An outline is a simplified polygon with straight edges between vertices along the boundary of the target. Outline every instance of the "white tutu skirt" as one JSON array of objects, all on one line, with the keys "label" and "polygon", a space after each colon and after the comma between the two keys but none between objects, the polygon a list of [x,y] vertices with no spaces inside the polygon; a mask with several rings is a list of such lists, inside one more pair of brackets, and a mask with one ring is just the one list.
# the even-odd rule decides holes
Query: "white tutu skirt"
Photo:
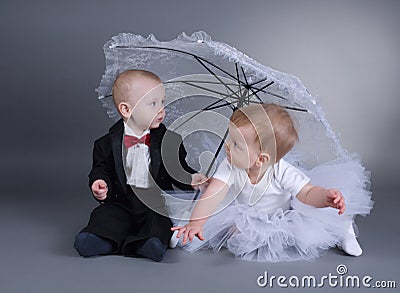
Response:
[{"label": "white tutu skirt", "polygon": [[328,249],[337,245],[345,238],[353,221],[355,215],[365,215],[369,213],[373,205],[369,188],[369,172],[366,172],[359,159],[355,154],[316,167],[309,171],[301,170],[310,178],[312,184],[328,188],[335,188],[341,191],[345,198],[346,210],[343,215],[338,215],[338,210],[331,208],[317,208],[304,204],[294,196],[291,203],[291,209],[287,210],[278,209],[272,213],[268,214],[255,206],[233,203],[223,210],[209,218],[204,227],[204,242],[197,239],[182,247],[190,252],[194,252],[200,249],[212,249],[218,252],[223,246],[238,258],[251,261],[270,262],[305,260],[314,260],[324,253]]}]

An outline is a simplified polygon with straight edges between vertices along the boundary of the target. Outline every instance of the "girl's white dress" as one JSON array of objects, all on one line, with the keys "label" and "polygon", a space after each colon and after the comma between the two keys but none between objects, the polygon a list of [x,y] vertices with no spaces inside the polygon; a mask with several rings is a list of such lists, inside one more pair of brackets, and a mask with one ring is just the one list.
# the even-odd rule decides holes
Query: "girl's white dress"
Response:
[{"label": "girl's white dress", "polygon": [[[270,262],[304,260],[312,260],[318,257],[328,249],[337,245],[345,238],[355,215],[368,215],[373,205],[371,194],[368,190],[369,174],[363,167],[355,154],[316,167],[307,171],[298,169],[282,159],[269,169],[260,181],[256,185],[251,184],[245,171],[231,165],[226,159],[221,163],[213,177],[222,181],[230,186],[228,195],[215,214],[209,218],[204,227],[204,241],[196,239],[183,247],[187,250],[192,252],[205,248],[211,248],[215,251],[225,247],[238,258],[255,261]],[[307,182],[327,188],[335,188],[341,191],[345,198],[346,210],[344,214],[338,216],[338,210],[331,208],[316,208],[302,203],[295,196]]]}]

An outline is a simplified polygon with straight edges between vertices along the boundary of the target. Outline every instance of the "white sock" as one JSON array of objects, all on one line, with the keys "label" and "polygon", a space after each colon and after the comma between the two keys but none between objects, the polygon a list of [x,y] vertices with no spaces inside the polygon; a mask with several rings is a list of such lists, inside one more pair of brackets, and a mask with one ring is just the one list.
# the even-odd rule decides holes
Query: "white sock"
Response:
[{"label": "white sock", "polygon": [[348,254],[354,256],[360,256],[363,252],[356,238],[352,224],[351,224],[345,237],[342,241],[341,244],[341,248]]}]

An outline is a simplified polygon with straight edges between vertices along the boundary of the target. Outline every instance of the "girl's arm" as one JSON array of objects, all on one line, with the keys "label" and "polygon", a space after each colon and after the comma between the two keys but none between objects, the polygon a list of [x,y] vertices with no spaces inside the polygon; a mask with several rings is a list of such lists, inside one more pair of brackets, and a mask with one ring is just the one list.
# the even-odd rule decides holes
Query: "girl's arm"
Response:
[{"label": "girl's arm", "polygon": [[345,211],[345,203],[344,198],[340,191],[333,189],[327,189],[317,186],[310,184],[306,184],[300,191],[297,195],[297,198],[302,202],[306,204],[311,205],[318,208],[331,207],[335,208],[339,210],[339,215]]},{"label": "girl's arm", "polygon": [[191,242],[196,235],[200,240],[204,240],[202,233],[204,225],[208,219],[213,213],[217,207],[220,202],[224,199],[228,191],[229,187],[222,181],[213,178],[209,184],[206,190],[202,195],[196,204],[191,215],[190,222],[184,226],[179,226],[171,228],[172,231],[178,230],[177,239],[182,235],[184,236],[182,244],[186,244],[188,238]]}]

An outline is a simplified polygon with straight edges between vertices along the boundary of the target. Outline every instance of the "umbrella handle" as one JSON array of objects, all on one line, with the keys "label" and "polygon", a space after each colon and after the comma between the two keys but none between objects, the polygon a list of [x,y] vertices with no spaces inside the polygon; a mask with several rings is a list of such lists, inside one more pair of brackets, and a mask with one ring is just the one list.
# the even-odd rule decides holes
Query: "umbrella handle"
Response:
[{"label": "umbrella handle", "polygon": [[[221,141],[217,150],[215,154],[214,155],[212,162],[211,162],[205,175],[207,177],[209,174],[211,170],[211,169],[215,162],[217,157],[219,154],[221,150],[223,145],[224,145],[226,138],[229,132],[229,130],[227,129],[222,140]],[[200,189],[198,189],[195,194],[193,201],[197,200],[198,197],[200,193]]]}]

